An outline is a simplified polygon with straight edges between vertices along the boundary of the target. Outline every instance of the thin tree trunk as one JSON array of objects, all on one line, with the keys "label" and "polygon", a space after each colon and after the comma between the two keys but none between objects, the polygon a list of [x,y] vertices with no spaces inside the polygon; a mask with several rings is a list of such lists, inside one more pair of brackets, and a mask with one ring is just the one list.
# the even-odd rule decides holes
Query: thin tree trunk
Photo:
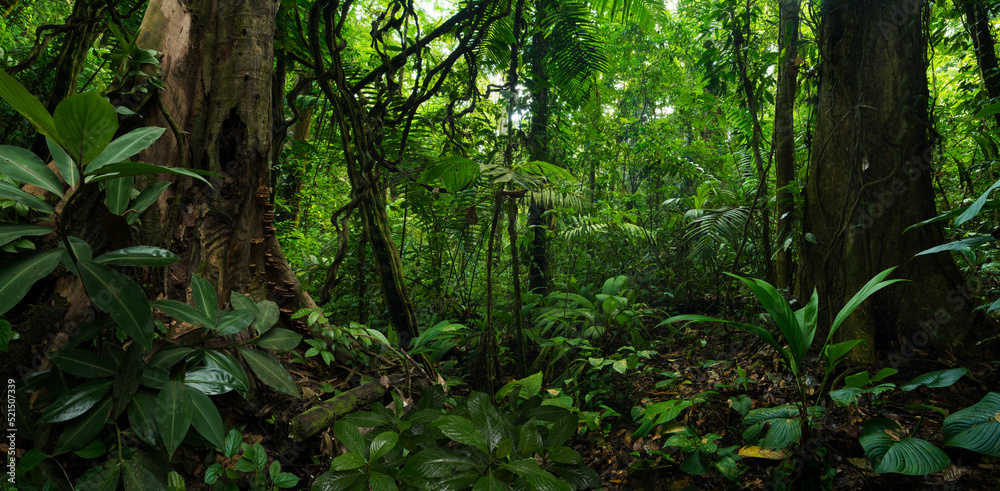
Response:
[{"label": "thin tree trunk", "polygon": [[794,220],[794,194],[787,188],[795,179],[795,155],[794,106],[797,89],[798,62],[797,45],[799,34],[799,0],[781,0],[780,5],[779,43],[783,53],[779,63],[779,71],[775,109],[775,117],[774,128],[777,201],[776,216],[777,225],[776,284],[779,289],[789,289],[792,285],[792,274],[794,270],[791,242],[791,233]]},{"label": "thin tree trunk", "polygon": [[[548,129],[550,117],[550,84],[545,63],[545,58],[551,48],[549,43],[541,29],[536,29],[532,36],[530,52],[530,72],[531,84],[530,124],[527,139],[527,148],[531,160],[550,162]],[[545,204],[532,196],[529,201],[527,224],[531,239],[529,270],[529,291],[545,295],[549,292],[549,261],[546,237],[546,228],[543,217],[546,210]],[[535,19],[543,19],[547,13],[547,0],[535,0]]]},{"label": "thin tree trunk", "polygon": [[[995,42],[991,30],[991,23],[988,12],[979,0],[954,0],[955,6],[963,11],[965,18],[965,24],[972,40],[982,82],[986,93],[991,100],[997,100],[1000,96],[1000,66],[998,62],[995,47]],[[1000,127],[1000,113],[994,115],[995,120]]]}]

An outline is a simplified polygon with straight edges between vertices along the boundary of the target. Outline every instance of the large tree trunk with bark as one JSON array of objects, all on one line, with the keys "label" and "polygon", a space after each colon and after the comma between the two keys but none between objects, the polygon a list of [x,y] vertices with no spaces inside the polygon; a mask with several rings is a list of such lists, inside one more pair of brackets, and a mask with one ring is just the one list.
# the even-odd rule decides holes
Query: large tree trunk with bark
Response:
[{"label": "large tree trunk with bark", "polygon": [[973,303],[954,260],[948,253],[914,257],[916,253],[945,242],[939,225],[904,229],[936,215],[931,176],[935,142],[932,123],[929,119],[925,26],[927,12],[925,3],[906,0],[875,2],[864,0],[824,1],[819,42],[822,62],[818,93],[817,119],[805,208],[802,286],[799,297],[807,298],[816,287],[821,299],[821,324],[827,327],[846,301],[877,273],[892,266],[901,266],[892,277],[912,280],[889,287],[861,306],[838,331],[838,339],[863,339],[869,342],[855,349],[854,356],[863,361],[874,361],[876,347],[884,348],[897,341],[907,355],[919,348],[929,352],[970,351],[976,340],[971,336]]},{"label": "large tree trunk with bark", "polygon": [[783,53],[780,59],[775,109],[774,133],[777,206],[776,210],[777,248],[775,266],[776,286],[781,289],[789,289],[792,284],[792,274],[794,270],[790,240],[792,227],[794,222],[794,195],[788,188],[789,184],[795,180],[795,155],[794,106],[797,89],[798,61],[797,46],[799,35],[799,0],[781,0],[780,6],[779,44]]},{"label": "large tree trunk with bark", "polygon": [[315,305],[290,270],[274,232],[270,163],[273,136],[272,105],[273,36],[277,4],[272,0],[150,0],[136,44],[162,52],[162,77],[166,90],[160,94],[160,109],[148,117],[149,124],[173,128],[141,156],[143,161],[215,172],[211,187],[186,179],[177,179],[143,221],[146,226],[139,242],[164,247],[183,257],[170,267],[155,287],[167,297],[184,301],[189,278],[196,272],[214,284],[225,302],[231,290],[245,292],[257,299],[275,300],[285,315]]}]

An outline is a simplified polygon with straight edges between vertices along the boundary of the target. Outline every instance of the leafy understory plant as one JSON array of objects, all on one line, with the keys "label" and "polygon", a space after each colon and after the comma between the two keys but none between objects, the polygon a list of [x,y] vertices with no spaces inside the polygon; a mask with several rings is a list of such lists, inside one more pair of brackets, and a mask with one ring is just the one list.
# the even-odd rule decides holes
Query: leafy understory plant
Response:
[{"label": "leafy understory plant", "polygon": [[235,484],[240,478],[241,473],[247,473],[251,474],[249,489],[257,491],[294,488],[299,484],[300,478],[288,472],[282,472],[280,463],[276,460],[267,466],[267,454],[260,442],[252,445],[243,442],[241,432],[232,428],[226,436],[222,450],[222,454],[227,460],[235,462],[232,466],[224,466],[219,462],[215,462],[206,469],[204,480],[206,484],[212,485],[214,489],[239,489]]},{"label": "leafy understory plant", "polygon": [[[799,399],[796,404],[773,408],[762,408],[749,411],[744,421],[744,433],[752,442],[761,435],[757,425],[763,430],[763,423],[769,422],[772,426],[762,444],[766,448],[780,449],[801,439],[802,431],[807,431],[810,418],[822,416],[822,411],[812,405],[809,398],[809,388],[802,365],[814,343],[815,334],[817,329],[819,297],[815,289],[810,299],[802,308],[794,310],[775,287],[762,280],[745,278],[730,274],[744,283],[770,315],[784,338],[784,343],[779,342],[768,330],[758,326],[701,315],[691,314],[676,316],[666,319],[661,325],[684,321],[719,322],[734,325],[758,337],[778,352],[782,363],[791,373],[798,389]],[[889,268],[879,273],[863,286],[839,311],[831,324],[828,336],[819,345],[819,353],[824,362],[824,378],[820,387],[825,387],[837,366],[861,340],[851,340],[839,343],[830,343],[842,323],[871,295],[902,279],[884,280],[896,268]],[[796,417],[800,422],[794,426],[788,421]],[[774,437],[770,435],[777,427],[778,431]]]}]

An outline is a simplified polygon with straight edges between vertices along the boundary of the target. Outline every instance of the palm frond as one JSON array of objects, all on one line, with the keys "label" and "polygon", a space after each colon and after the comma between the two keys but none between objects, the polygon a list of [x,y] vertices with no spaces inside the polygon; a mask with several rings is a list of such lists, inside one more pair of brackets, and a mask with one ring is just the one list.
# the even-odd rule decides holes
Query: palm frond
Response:
[{"label": "palm frond", "polygon": [[585,3],[575,0],[558,0],[540,21],[542,30],[551,47],[549,54],[550,67],[549,74],[553,82],[559,87],[574,81],[581,82],[593,74],[606,71],[609,64],[604,52],[603,42],[589,8]]},{"label": "palm frond", "polygon": [[701,210],[701,214],[691,224],[683,238],[690,246],[688,258],[693,262],[714,266],[718,259],[719,251],[726,245],[733,246],[739,243],[746,225],[750,210],[746,207],[733,207]]},{"label": "palm frond", "polygon": [[615,233],[632,240],[654,240],[654,235],[649,230],[630,222],[611,220],[601,216],[584,215],[580,216],[571,216],[567,218],[568,227],[560,234],[570,240],[589,235]]}]

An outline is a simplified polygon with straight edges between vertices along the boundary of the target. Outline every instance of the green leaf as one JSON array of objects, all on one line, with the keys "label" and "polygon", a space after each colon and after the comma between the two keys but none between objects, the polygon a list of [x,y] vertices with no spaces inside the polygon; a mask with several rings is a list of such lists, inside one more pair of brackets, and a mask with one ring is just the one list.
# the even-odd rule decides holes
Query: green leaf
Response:
[{"label": "green leaf", "polygon": [[147,391],[143,391],[135,392],[129,404],[127,413],[129,424],[138,437],[147,443],[152,446],[158,446],[159,442],[159,434],[156,419],[157,401],[156,397]]},{"label": "green leaf", "polygon": [[281,328],[277,328],[269,331],[254,342],[259,346],[268,349],[287,351],[285,350],[291,350],[298,346],[302,339],[302,336],[292,331]]},{"label": "green leaf", "polygon": [[225,434],[224,433],[225,428],[219,412],[214,402],[205,394],[198,390],[188,391],[192,404],[192,419],[191,424],[200,435],[217,448],[222,449],[224,445]]},{"label": "green leaf", "polygon": [[347,471],[357,469],[367,465],[367,463],[363,456],[353,452],[349,452],[338,456],[333,459],[330,464],[330,470],[335,471]]},{"label": "green leaf", "polygon": [[80,261],[79,266],[82,280],[92,302],[100,309],[110,314],[122,330],[148,350],[151,349],[154,326],[150,306],[145,293],[134,281],[104,266],[91,261]]},{"label": "green leaf", "polygon": [[87,171],[90,175],[104,166],[121,162],[129,159],[154,143],[164,132],[166,128],[158,127],[143,127],[131,131],[109,143],[103,152],[94,158],[87,167]]},{"label": "green leaf", "polygon": [[44,251],[18,256],[0,263],[0,315],[4,314],[16,305],[28,292],[35,282],[49,275],[58,265],[63,251],[58,248]]},{"label": "green leaf", "polygon": [[8,351],[9,343],[13,336],[13,333],[11,325],[9,321],[0,318],[0,351]]},{"label": "green leaf", "polygon": [[199,275],[195,274],[191,280],[191,293],[194,306],[200,311],[212,322],[212,328],[216,324],[218,312],[218,297],[213,285]]},{"label": "green leaf", "polygon": [[212,350],[207,350],[205,353],[205,367],[210,368],[217,368],[226,371],[232,378],[236,388],[237,392],[244,396],[248,393],[250,386],[248,376],[240,362],[233,356],[225,352]]},{"label": "green leaf", "polygon": [[952,368],[954,369],[939,370],[923,374],[916,377],[908,383],[900,387],[903,391],[911,391],[921,386],[926,386],[929,388],[942,388],[951,386],[955,383],[969,371],[965,368]]},{"label": "green leaf", "polygon": [[50,404],[38,421],[39,424],[55,423],[70,420],[88,411],[98,403],[111,388],[113,382],[109,380],[101,380],[83,383],[69,390]]},{"label": "green leaf", "polygon": [[370,486],[371,491],[398,491],[398,489],[393,478],[385,474],[373,471],[369,474]]},{"label": "green leaf", "polygon": [[847,354],[850,350],[863,341],[861,338],[825,346],[822,353],[825,355],[827,372],[832,373],[834,369]]},{"label": "green leaf", "polygon": [[105,186],[105,203],[110,213],[121,216],[128,210],[134,183],[134,177],[128,176],[108,180]]},{"label": "green leaf", "polygon": [[275,302],[268,300],[257,301],[258,314],[253,324],[258,333],[262,335],[266,333],[278,320],[280,313],[278,306]]},{"label": "green leaf", "polygon": [[[799,409],[791,404],[776,407],[755,409],[749,412],[743,422],[743,435],[746,440],[756,443],[763,448],[774,449],[784,449],[789,445],[798,441],[801,437],[801,419]],[[760,435],[768,425],[769,427],[766,437],[760,440]]]},{"label": "green leaf", "polygon": [[182,382],[175,380],[170,380],[160,391],[157,401],[156,419],[158,424],[159,432],[169,456],[171,456],[187,434],[193,419],[193,405],[189,390]]},{"label": "green leaf", "polygon": [[448,157],[443,159],[438,163],[425,170],[419,179],[420,182],[428,184],[442,183],[444,188],[453,193],[460,191],[473,182],[479,177],[480,171],[479,165],[472,160],[462,157]]},{"label": "green leaf", "polygon": [[[729,274],[746,284],[760,303],[771,316],[786,339],[789,345],[792,364],[790,367],[794,374],[798,374],[800,365],[811,342],[811,337],[804,326],[799,326],[797,317],[788,303],[777,289],[763,280],[741,277],[733,274]],[[817,296],[815,291],[813,297]]]},{"label": "green leaf", "polygon": [[79,169],[76,164],[68,154],[55,142],[50,138],[46,137],[46,144],[59,171],[66,183],[70,188],[74,188],[80,183],[80,174]]},{"label": "green leaf", "polygon": [[0,173],[20,182],[37,186],[49,191],[58,197],[62,197],[64,191],[63,186],[59,179],[45,164],[40,158],[29,150],[7,145],[0,145]]},{"label": "green leaf", "polygon": [[572,487],[568,484],[558,479],[554,476],[540,468],[534,458],[528,458],[500,465],[499,467],[513,472],[525,480],[536,490],[561,490],[572,491]]},{"label": "green leaf", "polygon": [[127,221],[130,225],[136,222],[141,215],[154,203],[158,200],[163,191],[173,183],[169,182],[158,182],[143,190],[132,202],[131,207],[137,213],[129,213],[126,218]]},{"label": "green leaf", "polygon": [[205,474],[204,481],[206,484],[213,485],[218,481],[218,479],[224,475],[224,469],[220,463],[214,463],[206,469]]},{"label": "green leaf", "polygon": [[161,389],[169,379],[170,374],[167,369],[151,365],[144,368],[142,375],[141,385],[153,389]]},{"label": "green leaf", "polygon": [[966,248],[981,245],[990,242],[994,240],[991,235],[983,235],[981,236],[976,236],[933,247],[920,252],[914,256],[918,256],[947,251],[958,251]]},{"label": "green leaf", "polygon": [[471,421],[463,417],[455,415],[445,415],[430,424],[439,429],[446,435],[454,441],[475,447],[485,453],[490,453],[492,449],[481,433],[474,425]]},{"label": "green leaf", "polygon": [[530,161],[522,165],[518,166],[516,170],[520,172],[542,176],[551,180],[553,176],[572,183],[576,180],[571,173],[565,169],[556,165],[547,162],[537,161]]},{"label": "green leaf", "polygon": [[357,427],[343,420],[338,420],[334,426],[336,437],[349,451],[358,455],[366,459],[368,455],[368,448],[365,443],[364,438]]},{"label": "green leaf", "polygon": [[255,374],[266,384],[282,392],[296,397],[300,397],[298,389],[287,370],[274,358],[262,352],[246,348],[240,348],[239,351]]},{"label": "green leaf", "polygon": [[59,140],[59,133],[53,118],[42,103],[31,94],[16,80],[5,72],[0,74],[0,96],[6,101],[19,113],[29,120],[36,130],[46,136]]},{"label": "green leaf", "polygon": [[93,183],[120,178],[140,175],[175,174],[193,178],[210,185],[209,181],[198,172],[188,169],[177,167],[169,167],[146,163],[136,162],[120,162],[101,166],[100,169],[92,172],[88,168],[86,174],[86,182]]},{"label": "green leaf", "polygon": [[41,211],[48,214],[55,214],[55,209],[43,200],[12,185],[4,181],[0,181],[0,198],[4,198],[12,200],[25,206],[31,209]]},{"label": "green leaf", "polygon": [[567,464],[582,464],[583,462],[581,454],[575,450],[565,446],[557,446],[549,449],[548,453],[546,454],[548,459],[558,463]]},{"label": "green leaf", "polygon": [[502,400],[508,393],[517,390],[520,399],[525,400],[538,394],[541,389],[542,381],[542,372],[540,371],[532,375],[519,380],[516,380],[508,383],[497,392],[496,399],[498,401]]},{"label": "green leaf", "polygon": [[237,389],[239,384],[229,372],[218,368],[200,367],[190,371],[185,374],[184,383],[189,387],[208,395],[219,395]]},{"label": "green leaf", "polygon": [[885,287],[898,282],[906,281],[902,279],[898,279],[883,281],[885,277],[892,273],[897,267],[891,267],[877,274],[870,280],[844,305],[835,318],[830,330],[825,344],[828,344],[841,324],[870,296]]},{"label": "green leaf", "polygon": [[99,440],[92,440],[81,448],[74,451],[75,454],[80,457],[86,459],[95,459],[107,453],[107,450],[104,444]]},{"label": "green leaf", "polygon": [[392,431],[386,431],[376,436],[371,443],[369,453],[369,459],[373,462],[379,458],[389,453],[395,446],[400,435]]},{"label": "green leaf", "polygon": [[980,119],[989,117],[994,115],[1000,112],[1000,101],[986,106],[975,113],[972,117],[972,119]]},{"label": "green leaf", "polygon": [[193,348],[170,346],[162,349],[152,356],[149,365],[168,369],[171,367],[178,361],[184,358],[195,351]]},{"label": "green leaf", "polygon": [[870,420],[865,423],[859,440],[873,466],[875,474],[890,473],[899,473],[909,475],[923,475],[939,472],[947,468],[950,462],[946,454],[940,449],[926,441],[914,438],[902,438],[900,434],[901,428],[897,423],[886,418],[878,417]]},{"label": "green leaf", "polygon": [[1000,186],[1000,180],[991,185],[986,191],[981,194],[979,198],[974,202],[960,215],[955,219],[954,224],[956,227],[961,225],[972,218],[979,213],[991,193]]},{"label": "green leaf", "polygon": [[980,402],[952,414],[945,419],[943,426],[945,440],[943,444],[972,450],[987,455],[995,457],[1000,456],[1000,394],[991,391]]},{"label": "green leaf", "polygon": [[0,225],[0,246],[5,245],[24,236],[42,236],[54,232],[54,229],[45,226],[29,225],[5,225]]},{"label": "green leaf", "polygon": [[366,482],[368,477],[364,474],[353,472],[341,472],[331,471],[323,474],[317,478],[313,485],[312,489],[319,491],[338,491],[368,489]]},{"label": "green leaf", "polygon": [[242,435],[237,429],[231,429],[226,435],[223,448],[223,453],[227,459],[235,456],[242,442]]},{"label": "green leaf", "polygon": [[114,376],[117,372],[116,367],[112,364],[93,352],[79,349],[62,349],[51,359],[54,364],[67,373],[81,377],[94,378]]},{"label": "green leaf", "polygon": [[147,352],[139,343],[130,343],[125,350],[124,355],[117,369],[112,392],[114,404],[111,415],[112,419],[117,420],[139,388],[145,369],[145,360]]},{"label": "green leaf", "polygon": [[111,104],[95,91],[90,91],[67,97],[58,104],[53,115],[60,139],[68,153],[78,162],[85,165],[104,150],[113,137],[118,127],[117,114]]},{"label": "green leaf", "polygon": [[163,485],[166,477],[162,471],[157,470],[155,461],[146,453],[142,451],[137,451],[125,460],[122,470],[122,476],[125,491],[143,491],[153,489],[163,489]]},{"label": "green leaf", "polygon": [[99,264],[109,264],[125,266],[150,266],[155,267],[169,265],[179,260],[179,257],[167,250],[161,248],[149,246],[132,246],[103,254],[93,261]]},{"label": "green leaf", "polygon": [[458,452],[453,449],[444,447],[432,447],[417,453],[409,458],[401,471],[402,475],[418,478],[438,478],[451,475],[462,470],[478,465],[477,461],[467,454]]},{"label": "green leaf", "polygon": [[219,316],[216,335],[221,336],[235,334],[240,332],[248,328],[256,316],[256,311],[240,310],[234,310],[223,313],[225,314]]},{"label": "green leaf", "polygon": [[163,299],[152,302],[153,307],[175,319],[183,322],[208,328],[213,328],[216,324],[210,319],[200,310],[188,304],[169,299]]},{"label": "green leaf", "polygon": [[267,454],[261,443],[255,443],[243,453],[243,460],[248,460],[252,462],[254,470],[263,470],[266,468]]},{"label": "green leaf", "polygon": [[272,479],[274,485],[280,488],[286,489],[290,488],[294,488],[299,484],[300,478],[293,474],[286,472],[282,472]]},{"label": "green leaf", "polygon": [[57,455],[80,448],[94,439],[104,428],[111,410],[113,402],[110,398],[105,398],[82,416],[70,422],[60,435],[53,455]]}]

